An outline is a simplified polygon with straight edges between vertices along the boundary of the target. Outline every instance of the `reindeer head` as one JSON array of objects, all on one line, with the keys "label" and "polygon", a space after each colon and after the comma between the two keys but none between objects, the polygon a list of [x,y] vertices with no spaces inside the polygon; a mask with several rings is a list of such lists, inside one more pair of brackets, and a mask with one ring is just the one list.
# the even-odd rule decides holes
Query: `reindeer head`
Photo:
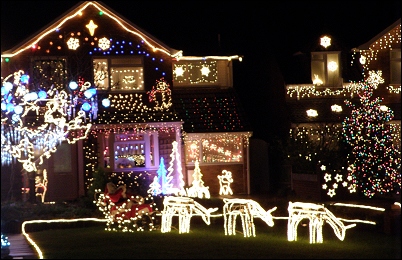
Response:
[{"label": "reindeer head", "polygon": [[343,225],[345,224],[331,213],[329,213],[325,218],[326,222],[333,228],[335,234],[338,238],[339,240],[343,241],[345,237],[346,231],[347,229],[352,228],[356,226],[356,224]]},{"label": "reindeer head", "polygon": [[275,207],[272,207],[274,208],[268,210],[265,215],[262,219],[267,223],[267,225],[271,227],[275,225],[274,224],[273,217],[271,213],[277,209],[276,205]]}]

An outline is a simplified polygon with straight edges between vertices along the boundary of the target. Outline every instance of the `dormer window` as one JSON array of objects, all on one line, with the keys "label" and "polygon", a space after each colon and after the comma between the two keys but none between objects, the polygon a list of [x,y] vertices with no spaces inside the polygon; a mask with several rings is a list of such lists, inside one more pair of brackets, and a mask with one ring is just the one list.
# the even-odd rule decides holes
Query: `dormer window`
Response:
[{"label": "dormer window", "polygon": [[119,58],[118,57],[114,58],[93,58],[94,74],[94,80],[95,84],[99,90],[126,91],[144,90],[143,60],[142,57]]},{"label": "dormer window", "polygon": [[341,87],[342,83],[340,64],[340,52],[312,52],[311,61],[311,72],[312,82],[317,85],[321,85],[325,87]]}]

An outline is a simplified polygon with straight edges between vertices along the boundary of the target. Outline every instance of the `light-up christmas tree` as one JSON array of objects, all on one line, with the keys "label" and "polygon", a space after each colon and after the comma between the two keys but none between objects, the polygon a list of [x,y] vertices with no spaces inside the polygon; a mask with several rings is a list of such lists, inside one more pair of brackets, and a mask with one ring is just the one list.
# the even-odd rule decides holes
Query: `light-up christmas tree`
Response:
[{"label": "light-up christmas tree", "polygon": [[388,122],[393,119],[393,112],[385,106],[381,105],[382,99],[378,97],[373,97],[373,92],[383,80],[381,71],[375,72],[370,71],[368,79],[364,82],[359,84],[359,93],[360,104],[353,104],[350,100],[345,100],[346,105],[352,108],[351,116],[344,119],[343,124],[343,130],[346,141],[350,146],[352,150],[348,157],[353,170],[349,172],[348,180],[364,195],[371,198],[376,195],[393,194],[400,194],[401,184],[401,153],[394,145]]},{"label": "light-up christmas tree", "polygon": [[187,196],[189,197],[210,198],[209,187],[205,187],[204,185],[204,181],[202,179],[203,173],[202,175],[201,170],[199,166],[199,162],[197,159],[195,162],[195,166],[194,171],[192,176],[193,180],[190,188],[187,189]]},{"label": "light-up christmas tree", "polygon": [[192,186],[198,188],[204,187],[204,183],[202,179],[203,174],[201,173],[201,169],[200,169],[198,160],[196,160],[195,165],[194,172],[192,176],[193,177]]},{"label": "light-up christmas tree", "polygon": [[167,178],[170,179],[166,182],[171,185],[170,192],[168,193],[173,193],[177,194],[184,195],[187,193],[184,189],[184,184],[182,172],[181,162],[180,155],[178,151],[178,145],[177,141],[173,141],[172,144],[172,152],[170,155],[171,159],[169,165]]},{"label": "light-up christmas tree", "polygon": [[149,187],[151,188],[148,189],[148,193],[152,195],[152,196],[156,196],[162,193],[161,186],[158,181],[158,176],[155,176],[152,183],[151,183]]},{"label": "light-up christmas tree", "polygon": [[171,176],[167,176],[167,171],[165,167],[164,159],[162,156],[160,159],[160,163],[158,171],[157,170],[158,176],[157,181],[161,188],[161,192],[160,193],[164,194],[164,195],[168,193],[168,192],[171,187],[171,183],[170,183],[172,178]]}]

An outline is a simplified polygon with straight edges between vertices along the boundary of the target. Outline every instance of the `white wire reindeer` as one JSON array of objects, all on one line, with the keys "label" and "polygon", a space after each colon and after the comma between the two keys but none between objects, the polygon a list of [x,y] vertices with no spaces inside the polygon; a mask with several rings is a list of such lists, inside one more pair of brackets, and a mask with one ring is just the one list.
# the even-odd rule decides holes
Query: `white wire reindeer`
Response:
[{"label": "white wire reindeer", "polygon": [[190,229],[190,222],[193,215],[200,215],[205,223],[210,226],[210,221],[211,213],[217,211],[218,208],[208,208],[203,207],[200,203],[196,202],[193,198],[188,197],[184,197],[166,196],[163,202],[164,206],[164,210],[162,211],[161,228],[161,233],[169,232],[171,231],[172,221],[173,216],[179,216],[179,233],[189,233]]},{"label": "white wire reindeer", "polygon": [[244,237],[256,236],[255,232],[254,217],[261,218],[265,222],[271,227],[274,225],[273,218],[271,213],[278,208],[275,207],[267,211],[264,210],[260,204],[253,200],[249,199],[233,199],[223,198],[224,203],[223,210],[224,221],[225,235],[235,235],[236,221],[238,215],[241,219]]},{"label": "white wire reindeer", "polygon": [[323,243],[322,227],[325,220],[332,227],[336,236],[342,241],[343,241],[345,237],[346,230],[355,226],[357,224],[352,224],[345,226],[343,222],[333,215],[334,214],[327,209],[322,205],[312,203],[296,202],[289,202],[288,210],[289,214],[288,223],[288,228],[287,233],[288,241],[297,241],[297,227],[303,219],[309,219],[309,225],[310,243]]}]

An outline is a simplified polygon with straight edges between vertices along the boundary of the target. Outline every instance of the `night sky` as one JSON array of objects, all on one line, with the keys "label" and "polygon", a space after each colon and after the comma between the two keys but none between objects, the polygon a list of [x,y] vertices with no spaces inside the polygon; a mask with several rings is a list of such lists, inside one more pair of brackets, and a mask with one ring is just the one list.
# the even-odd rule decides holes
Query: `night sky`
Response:
[{"label": "night sky", "polygon": [[[257,137],[264,135],[266,127],[272,126],[270,122],[276,122],[283,116],[277,102],[284,90],[273,87],[278,85],[283,86],[279,79],[272,76],[281,74],[281,69],[292,54],[299,51],[308,53],[321,35],[328,34],[340,41],[346,49],[351,49],[368,41],[401,17],[401,1],[285,1],[152,1],[101,1],[114,10],[170,47],[179,50],[183,50],[184,55],[196,55],[200,56],[215,55],[244,55],[243,62],[234,64],[234,86],[242,96],[244,105],[256,130]],[[2,0],[1,5],[1,50],[6,51],[34,34],[75,5],[79,1],[28,1]],[[282,132],[280,127],[275,131]]]}]

